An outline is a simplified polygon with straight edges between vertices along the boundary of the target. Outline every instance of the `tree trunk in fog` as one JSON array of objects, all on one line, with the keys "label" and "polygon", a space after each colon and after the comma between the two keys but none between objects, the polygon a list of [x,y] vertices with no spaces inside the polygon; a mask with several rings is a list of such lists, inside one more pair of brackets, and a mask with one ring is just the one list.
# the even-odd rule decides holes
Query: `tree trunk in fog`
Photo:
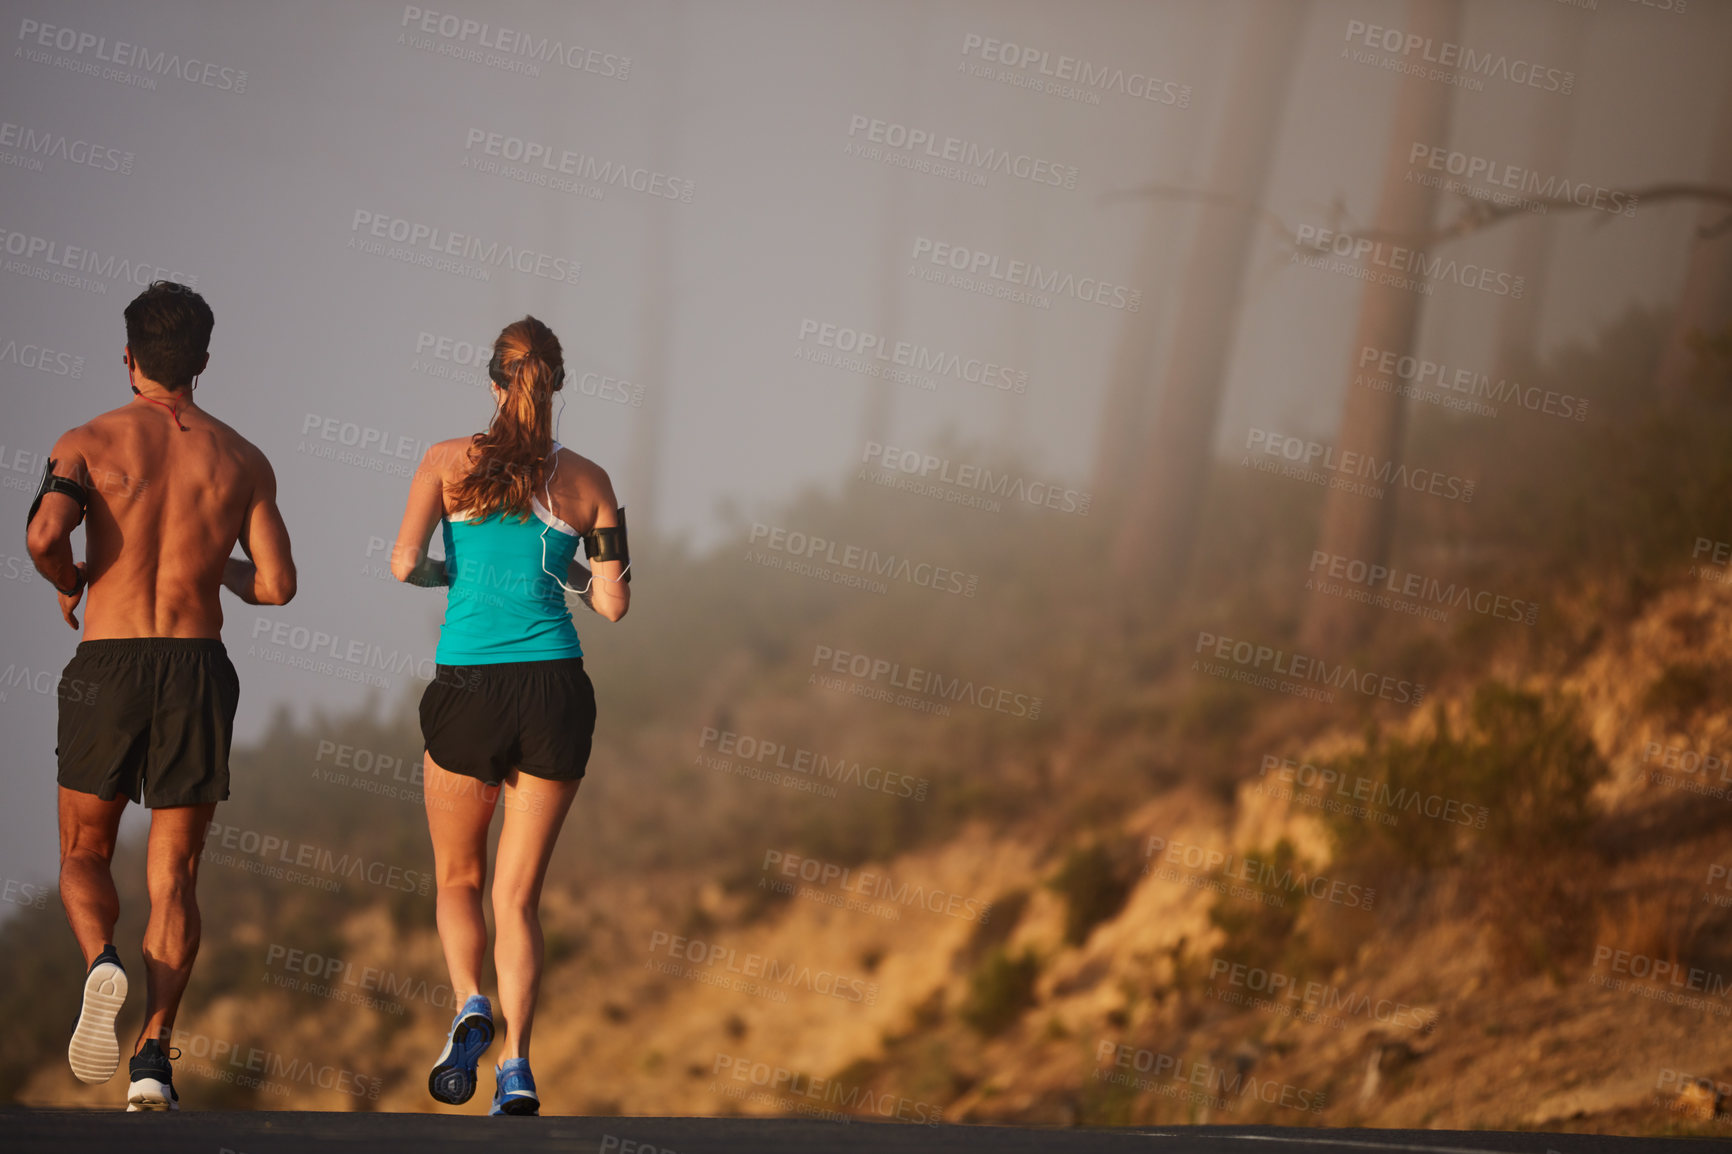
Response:
[{"label": "tree trunk in fog", "polygon": [[653,205],[653,219],[647,223],[647,249],[644,260],[644,287],[638,325],[640,344],[633,371],[636,385],[642,389],[642,403],[632,427],[627,486],[618,495],[622,504],[630,507],[630,522],[646,541],[659,527],[659,475],[669,407],[668,343],[672,339],[671,294],[671,248],[669,206]]},{"label": "tree trunk in fog", "polygon": [[[879,333],[887,339],[896,339],[901,315],[901,300],[906,263],[902,256],[908,240],[905,230],[908,213],[907,172],[890,164],[882,167],[885,184],[881,257],[878,265],[874,322]],[[921,59],[926,33],[925,8],[917,5],[902,21],[900,50],[893,55],[901,74],[896,89],[898,104],[893,110],[901,123],[915,123],[920,111],[919,69],[914,65]],[[861,444],[890,442],[895,385],[889,378],[874,376],[867,379],[861,419]]]},{"label": "tree trunk in fog", "polygon": [[[1494,345],[1495,361],[1494,377],[1503,378],[1513,375],[1518,365],[1539,356],[1537,333],[1541,308],[1549,280],[1549,268],[1558,228],[1555,215],[1549,212],[1517,222],[1510,260],[1513,272],[1526,278],[1522,298],[1505,298],[1499,311]],[[1576,106],[1576,96],[1538,91],[1530,97],[1540,103],[1535,110],[1532,144],[1525,159],[1527,168],[1553,177],[1565,171],[1569,156],[1569,142]],[[1580,73],[1580,49],[1586,25],[1577,12],[1564,10],[1559,15],[1562,28],[1553,58],[1558,69]]]},{"label": "tree trunk in fog", "polygon": [[1245,266],[1257,230],[1300,35],[1309,6],[1301,1],[1241,6],[1242,39],[1232,64],[1221,133],[1212,157],[1207,189],[1230,199],[1226,203],[1200,202],[1180,289],[1181,301],[1162,375],[1154,423],[1138,422],[1130,427],[1150,432],[1132,443],[1134,473],[1112,559],[1119,576],[1136,585],[1139,596],[1160,599],[1174,591],[1188,567],[1202,494],[1213,458],[1212,447],[1222,384],[1238,316]]},{"label": "tree trunk in fog", "polygon": [[[673,338],[672,245],[672,202],[646,205],[645,242],[638,321],[639,349],[633,366],[634,384],[641,388],[642,403],[632,427],[625,487],[616,494],[629,511],[629,520],[645,543],[659,530],[659,480],[670,402],[669,346]],[[679,80],[684,70],[681,33],[686,16],[683,5],[676,5],[660,20],[668,65],[666,82],[660,86],[651,111],[650,166],[667,172],[675,133],[675,118],[681,105]]]},{"label": "tree trunk in fog", "polygon": [[[1148,396],[1154,371],[1156,324],[1164,294],[1146,293],[1141,312],[1123,317],[1109,372],[1107,389],[1100,421],[1093,479],[1094,509],[1116,517],[1121,511],[1139,449],[1153,420]],[[1164,259],[1170,237],[1185,213],[1166,201],[1154,200],[1147,211],[1138,257],[1128,282],[1134,286],[1150,286],[1166,282]]]},{"label": "tree trunk in fog", "polygon": [[[1414,141],[1448,142],[1453,87],[1411,75],[1400,78],[1386,152],[1381,195],[1373,228],[1377,233],[1412,236],[1428,231],[1434,218],[1437,193],[1431,186],[1407,181],[1409,150]],[[1400,491],[1385,485],[1382,500],[1336,488],[1327,490],[1318,549],[1373,564],[1385,563]],[[1399,457],[1405,433],[1405,397],[1359,386],[1348,380],[1336,447],[1337,455],[1352,452],[1375,458],[1379,463]],[[1413,353],[1423,297],[1404,288],[1366,282],[1362,290],[1360,313],[1353,345],[1354,354],[1368,346],[1405,356]],[[1310,600],[1302,630],[1302,644],[1335,653],[1359,642],[1366,633],[1368,610],[1343,598],[1317,597]],[[1438,40],[1458,40],[1461,0],[1408,0],[1406,30]]]},{"label": "tree trunk in fog", "polygon": [[[1732,229],[1711,237],[1699,235],[1703,229],[1722,225],[1732,214],[1724,204],[1704,203],[1698,212],[1685,280],[1668,341],[1661,355],[1655,387],[1662,405],[1672,409],[1687,397],[1698,363],[1698,354],[1689,346],[1693,334],[1714,333],[1732,320]],[[1732,185],[1732,70],[1728,70],[1714,134],[1710,141],[1706,183],[1722,187]]]},{"label": "tree trunk in fog", "polygon": [[[906,193],[902,186],[903,171],[892,166],[885,166],[884,219],[882,253],[877,274],[877,298],[874,322],[879,333],[887,339],[895,339],[899,323],[904,263],[901,258],[906,246],[904,231]],[[894,384],[887,376],[873,376],[868,379],[862,413],[862,446],[873,443],[884,444],[889,443]]]}]

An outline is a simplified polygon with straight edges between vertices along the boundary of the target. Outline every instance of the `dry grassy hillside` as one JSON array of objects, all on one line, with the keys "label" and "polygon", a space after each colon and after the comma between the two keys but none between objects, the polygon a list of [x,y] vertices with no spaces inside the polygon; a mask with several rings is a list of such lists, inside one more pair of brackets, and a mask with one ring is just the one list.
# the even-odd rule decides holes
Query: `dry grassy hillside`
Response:
[{"label": "dry grassy hillside", "polygon": [[[1732,974],[1732,916],[1702,863],[1732,863],[1727,790],[1718,770],[1657,776],[1685,750],[1720,750],[1724,718],[1703,714],[1688,671],[1732,665],[1732,588],[1692,579],[1652,598],[1636,617],[1606,626],[1517,687],[1534,700],[1573,701],[1593,772],[1575,847],[1553,861],[1514,846],[1475,855],[1490,829],[1386,805],[1380,819],[1319,809],[1318,770],[1381,780],[1403,742],[1435,752],[1441,731],[1462,742],[1474,725],[1471,694],[1452,695],[1374,739],[1385,758],[1368,757],[1365,735],[1325,730],[1262,774],[1254,764],[1232,798],[1186,785],[1158,794],[1077,842],[1035,820],[1007,829],[974,822],[937,846],[853,867],[850,883],[788,881],[777,864],[720,883],[710,871],[675,871],[549,894],[550,963],[536,1045],[537,1073],[550,1111],[651,1113],[830,1113],[1046,1123],[1242,1122],[1579,1128],[1728,1135],[1727,1118],[1706,1119],[1685,1075],[1732,1082],[1724,1039],[1732,992],[1700,993],[1706,1011],[1642,996],[1673,987],[1616,973],[1606,950],[1672,963],[1719,981]],[[389,997],[342,976],[314,990],[253,986],[192,1002],[182,1028],[193,1038],[237,1038],[278,1054],[336,1054],[380,1086],[376,1099],[276,1077],[255,1105],[428,1110],[422,1073],[450,1014],[439,993],[437,941],[427,927],[406,931],[377,904],[332,927],[330,957],[432,981]],[[206,1104],[246,1075],[233,1056],[182,1059],[189,1105]],[[25,1102],[106,1104],[112,1097],[48,1065],[22,1088]],[[400,1005],[402,1013],[331,1013],[326,988]],[[1330,882],[1302,891],[1250,872],[1278,861]],[[1568,807],[1555,781],[1527,796],[1505,786],[1497,804]],[[1422,844],[1433,857],[1406,863],[1388,847]],[[1546,838],[1527,813],[1522,840]]]}]

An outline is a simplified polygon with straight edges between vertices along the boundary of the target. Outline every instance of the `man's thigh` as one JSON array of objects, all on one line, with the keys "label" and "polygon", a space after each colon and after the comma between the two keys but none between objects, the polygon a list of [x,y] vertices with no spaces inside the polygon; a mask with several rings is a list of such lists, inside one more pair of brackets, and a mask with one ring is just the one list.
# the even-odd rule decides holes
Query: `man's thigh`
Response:
[{"label": "man's thigh", "polygon": [[151,824],[148,847],[148,871],[154,879],[163,869],[194,875],[218,803],[212,802],[195,805],[160,807],[151,810]]},{"label": "man's thigh", "polygon": [[120,819],[129,799],[124,795],[105,801],[94,794],[77,791],[61,786],[58,790],[58,810],[61,856],[63,861],[74,852],[94,854],[105,860],[112,860]]}]

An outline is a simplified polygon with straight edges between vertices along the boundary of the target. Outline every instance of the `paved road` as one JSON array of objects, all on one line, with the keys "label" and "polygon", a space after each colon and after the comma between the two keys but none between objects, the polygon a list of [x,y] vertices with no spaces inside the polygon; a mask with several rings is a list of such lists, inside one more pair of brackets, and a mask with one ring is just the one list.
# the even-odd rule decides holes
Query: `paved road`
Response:
[{"label": "paved road", "polygon": [[1052,1152],[1059,1154],[1470,1154],[1699,1154],[1728,1149],[1728,1143],[1570,1134],[1391,1130],[1335,1130],[1258,1127],[1177,1127],[1078,1130],[951,1125],[931,1127],[862,1121],[845,1124],[797,1119],[570,1117],[523,1119],[395,1114],[266,1112],[193,1112],[132,1116],[120,1111],[0,1110],[0,1149],[12,1154],[188,1154],[305,1154],[350,1150],[372,1154],[446,1154],[503,1147],[515,1151],[579,1154],[1005,1154]]}]

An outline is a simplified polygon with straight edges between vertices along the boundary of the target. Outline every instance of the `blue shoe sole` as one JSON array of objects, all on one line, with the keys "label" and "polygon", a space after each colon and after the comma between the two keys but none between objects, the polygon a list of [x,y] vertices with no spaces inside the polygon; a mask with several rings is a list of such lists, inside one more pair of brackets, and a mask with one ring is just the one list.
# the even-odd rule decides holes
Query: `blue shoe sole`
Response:
[{"label": "blue shoe sole", "polygon": [[492,1112],[495,1116],[501,1115],[518,1116],[539,1116],[539,1103],[538,1098],[519,1096],[509,1098],[501,1102],[495,1102]]},{"label": "blue shoe sole", "polygon": [[494,1025],[488,1018],[473,1014],[462,1019],[454,1026],[445,1054],[429,1075],[428,1089],[432,1097],[441,1102],[454,1105],[463,1104],[473,1096],[477,1083],[477,1068],[480,1057],[492,1042]]}]

